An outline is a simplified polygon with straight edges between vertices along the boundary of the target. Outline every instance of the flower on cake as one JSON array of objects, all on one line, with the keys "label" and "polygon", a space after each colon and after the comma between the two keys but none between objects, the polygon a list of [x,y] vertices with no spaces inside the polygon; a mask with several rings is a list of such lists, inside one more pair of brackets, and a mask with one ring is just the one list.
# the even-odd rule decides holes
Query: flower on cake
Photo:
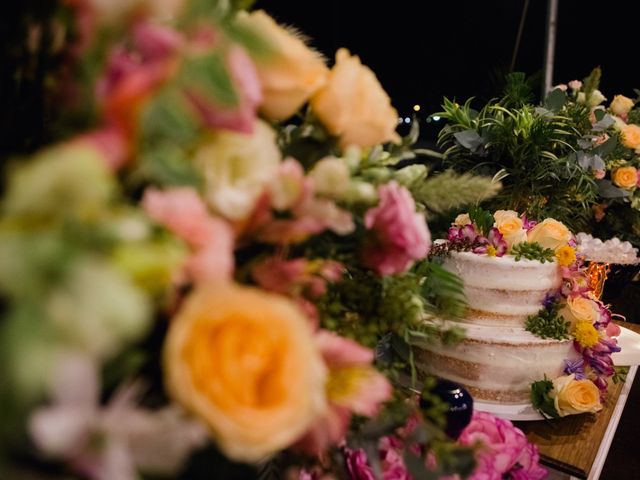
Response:
[{"label": "flower on cake", "polygon": [[560,417],[569,415],[583,413],[594,413],[599,411],[603,408],[600,399],[600,392],[596,386],[592,381],[585,379],[576,379],[575,374],[571,374],[553,379],[553,389],[551,393],[551,397],[554,402],[554,406]]}]

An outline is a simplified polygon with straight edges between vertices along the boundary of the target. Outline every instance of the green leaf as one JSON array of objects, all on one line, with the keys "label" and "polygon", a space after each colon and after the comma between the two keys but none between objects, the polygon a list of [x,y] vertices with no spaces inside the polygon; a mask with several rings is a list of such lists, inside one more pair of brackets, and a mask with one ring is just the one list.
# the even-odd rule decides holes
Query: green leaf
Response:
[{"label": "green leaf", "polygon": [[458,132],[454,134],[455,139],[464,147],[474,152],[478,150],[482,146],[484,142],[481,136],[474,130],[469,129],[464,131]]},{"label": "green leaf", "polygon": [[475,206],[469,210],[469,216],[471,221],[476,227],[479,233],[486,236],[494,225],[495,220],[491,212],[483,209],[481,207]]},{"label": "green leaf", "polygon": [[544,104],[546,108],[553,112],[559,112],[566,103],[568,99],[566,92],[558,88],[556,88],[549,93],[546,98]]},{"label": "green leaf", "polygon": [[558,419],[559,415],[555,407],[553,399],[549,395],[553,388],[553,383],[549,380],[545,378],[544,380],[538,381],[531,384],[531,400],[533,407],[537,410],[544,416]]}]

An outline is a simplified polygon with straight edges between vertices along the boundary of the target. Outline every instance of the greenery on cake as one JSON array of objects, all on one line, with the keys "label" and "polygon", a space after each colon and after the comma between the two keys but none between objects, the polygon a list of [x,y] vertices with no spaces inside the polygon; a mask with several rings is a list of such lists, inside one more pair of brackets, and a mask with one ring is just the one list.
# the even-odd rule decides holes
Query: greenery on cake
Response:
[{"label": "greenery on cake", "polygon": [[540,412],[543,417],[548,418],[557,418],[560,416],[554,404],[554,401],[550,394],[553,390],[553,384],[550,380],[546,379],[535,382],[531,385],[531,402],[533,407]]},{"label": "greenery on cake", "polygon": [[566,321],[563,316],[559,313],[563,305],[557,298],[552,298],[545,302],[545,307],[540,310],[537,314],[528,316],[525,322],[525,329],[528,331],[541,338],[552,338],[557,340],[561,340],[569,338],[569,332],[570,322]]},{"label": "greenery on cake", "polygon": [[523,258],[530,260],[535,260],[542,263],[553,262],[556,257],[554,250],[542,247],[538,242],[523,242],[513,246],[510,253],[514,256],[516,261],[519,261]]}]

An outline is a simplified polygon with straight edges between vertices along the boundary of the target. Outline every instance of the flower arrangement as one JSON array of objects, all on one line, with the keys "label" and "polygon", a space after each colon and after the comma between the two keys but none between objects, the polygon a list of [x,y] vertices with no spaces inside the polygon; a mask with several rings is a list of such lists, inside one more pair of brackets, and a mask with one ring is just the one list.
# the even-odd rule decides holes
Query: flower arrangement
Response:
[{"label": "flower arrangement", "polygon": [[638,155],[640,124],[640,117],[635,106],[638,101],[622,95],[615,95],[608,106],[603,103],[608,99],[598,90],[601,76],[600,68],[596,68],[584,81],[573,80],[568,85],[560,84],[550,95],[554,96],[559,113],[580,111],[582,116],[587,116],[589,122],[582,122],[585,127],[579,130],[581,135],[574,157],[585,170],[591,173],[598,187],[598,200],[592,207],[593,213],[592,231],[598,236],[606,239],[617,235],[638,245],[638,231],[640,224],[640,197],[638,193],[640,161]]},{"label": "flower arrangement", "polygon": [[[55,120],[60,141],[25,158],[15,159],[8,172],[0,222],[0,292],[6,317],[0,323],[0,390],[2,455],[10,476],[24,468],[55,478],[73,474],[95,479],[161,475],[194,479],[213,470],[247,478],[274,467],[305,478],[342,473],[358,462],[359,452],[381,448],[384,464],[420,478],[430,467],[436,474],[469,473],[473,468],[473,447],[452,443],[414,400],[420,386],[412,372],[412,340],[437,333],[422,320],[439,309],[458,310],[462,304],[458,279],[425,258],[432,244],[425,213],[458,207],[493,195],[500,185],[468,175],[432,175],[424,165],[406,165],[415,155],[411,147],[416,132],[403,139],[396,134],[397,114],[373,72],[342,48],[332,68],[291,29],[283,28],[263,11],[238,11],[230,2],[174,1],[123,1],[116,4],[87,0],[60,4],[62,22],[53,24],[65,44],[66,62],[56,88],[66,113]],[[408,420],[413,419],[412,434],[390,446]],[[440,332],[447,341],[456,341],[458,330]],[[519,465],[528,468],[538,460],[534,455]],[[438,191],[461,191],[444,199]]]},{"label": "flower arrangement", "polygon": [[432,253],[445,254],[450,251],[468,251],[490,257],[513,256],[515,261],[530,260],[556,263],[561,273],[563,281],[561,289],[547,294],[539,314],[527,317],[524,328],[540,338],[572,339],[575,350],[579,356],[579,360],[565,359],[565,375],[552,380],[545,379],[532,384],[532,404],[544,414],[555,417],[584,412],[595,412],[602,408],[600,401],[607,389],[607,379],[615,374],[611,354],[620,350],[615,339],[621,329],[611,321],[611,313],[605,305],[595,297],[588,284],[586,271],[581,256],[577,254],[575,239],[567,227],[556,219],[548,218],[538,222],[512,211],[499,210],[492,214],[476,207],[467,214],[459,214],[449,232],[447,242],[438,247]]}]

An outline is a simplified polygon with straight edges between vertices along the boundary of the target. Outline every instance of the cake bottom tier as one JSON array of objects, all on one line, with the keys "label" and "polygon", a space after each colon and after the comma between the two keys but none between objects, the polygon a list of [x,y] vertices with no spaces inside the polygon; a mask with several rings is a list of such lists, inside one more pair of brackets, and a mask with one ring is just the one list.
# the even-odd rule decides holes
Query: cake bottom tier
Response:
[{"label": "cake bottom tier", "polygon": [[578,359],[571,340],[540,339],[520,327],[504,327],[473,325],[461,325],[467,330],[466,338],[456,346],[446,346],[438,344],[421,344],[417,350],[416,357],[416,366],[421,374],[436,375],[461,384],[466,387],[473,396],[479,400],[500,403],[519,403],[530,401],[530,383],[546,378],[553,379],[562,375],[565,364],[564,359]]}]

